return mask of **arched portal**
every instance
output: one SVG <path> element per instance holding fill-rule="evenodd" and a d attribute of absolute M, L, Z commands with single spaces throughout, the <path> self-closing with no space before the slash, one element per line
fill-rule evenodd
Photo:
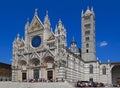
<path fill-rule="evenodd" d="M 19 60 L 18 63 L 21 70 L 21 75 L 20 74 L 20 73 L 17 75 L 21 76 L 22 76 L 21 79 L 18 80 L 25 81 L 27 80 L 27 72 L 26 68 L 27 62 L 24 60 Z"/>
<path fill-rule="evenodd" d="M 111 72 L 112 74 L 112 84 L 120 84 L 120 65 L 116 65 L 112 68 Z"/>
<path fill-rule="evenodd" d="M 46 72 L 45 76 L 47 80 L 51 80 L 54 79 L 54 70 L 55 72 L 54 63 L 54 58 L 49 56 L 45 57 L 43 60 L 43 65 L 46 67 L 42 69 L 46 69 L 46 71 L 45 74 Z"/>
<path fill-rule="evenodd" d="M 43 63 L 45 67 L 46 65 L 46 68 L 54 68 L 54 58 L 53 58 L 49 56 L 47 56 L 47 57 L 43 59 Z"/>
<path fill-rule="evenodd" d="M 40 72 L 40 66 L 39 68 L 40 64 L 40 60 L 37 58 L 32 58 L 30 61 L 30 66 L 32 66 L 32 69 L 33 71 L 31 75 L 33 75 L 33 79 L 38 80 L 40 77 L 39 78 L 40 74 L 39 76 Z M 29 74 L 30 74 L 30 73 L 29 72 Z"/>
<path fill-rule="evenodd" d="M 19 60 L 18 62 L 20 66 L 26 66 L 27 62 L 24 60 Z"/>
<path fill-rule="evenodd" d="M 40 65 L 40 60 L 36 58 L 32 58 L 30 61 L 30 64 L 35 66 Z"/>

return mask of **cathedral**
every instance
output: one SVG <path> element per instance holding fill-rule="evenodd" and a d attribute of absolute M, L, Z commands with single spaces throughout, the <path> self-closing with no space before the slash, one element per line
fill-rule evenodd
<path fill-rule="evenodd" d="M 71 44 L 70 48 L 67 48 L 67 37 L 66 35 L 67 31 L 63 24 L 61 20 L 59 20 L 57 24 L 54 33 L 51 29 L 51 23 L 48 14 L 48 10 L 44 18 L 44 22 L 42 22 L 38 16 L 37 9 L 35 11 L 33 18 L 31 22 L 27 21 L 25 25 L 25 37 L 21 38 L 19 34 L 17 36 L 13 42 L 13 46 L 12 65 L 12 81 L 27 81 L 31 79 L 37 79 L 54 80 L 61 81 L 65 80 L 69 82 L 75 82 L 79 80 L 86 81 L 102 82 L 103 83 L 113 84 L 120 83 L 120 69 L 120 63 L 114 63 L 109 61 L 106 63 L 102 63 L 96 58 L 96 54 L 95 33 L 95 14 L 93 8 L 87 8 L 87 10 L 81 12 L 81 34 L 82 32 L 81 39 L 81 49 L 77 47 L 77 44 L 73 37 L 72 41 L 71 39 Z"/>

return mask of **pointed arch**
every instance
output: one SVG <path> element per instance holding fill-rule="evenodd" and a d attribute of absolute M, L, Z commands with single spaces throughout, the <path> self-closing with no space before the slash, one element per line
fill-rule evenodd
<path fill-rule="evenodd" d="M 37 58 L 32 58 L 30 61 L 31 66 L 32 65 L 36 65 L 34 66 L 40 65 L 40 60 Z"/>
<path fill-rule="evenodd" d="M 106 75 L 106 67 L 104 65 L 102 69 L 102 74 L 105 75 Z"/>
<path fill-rule="evenodd" d="M 111 70 L 112 79 L 110 80 L 112 80 L 112 84 L 120 84 L 120 63 L 118 63 L 114 65 L 113 66 Z"/>
<path fill-rule="evenodd" d="M 90 65 L 89 68 L 89 73 L 92 74 L 93 74 L 93 65 Z"/>
<path fill-rule="evenodd" d="M 18 64 L 22 66 L 26 66 L 27 64 L 28 63 L 24 60 L 20 60 L 19 59 Z"/>
<path fill-rule="evenodd" d="M 54 58 L 50 56 L 48 56 L 44 58 L 43 61 L 43 65 L 47 67 L 48 68 L 53 68 L 54 66 Z"/>

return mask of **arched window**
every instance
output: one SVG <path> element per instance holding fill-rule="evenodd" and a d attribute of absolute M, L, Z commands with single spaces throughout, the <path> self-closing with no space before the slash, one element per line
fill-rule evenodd
<path fill-rule="evenodd" d="M 86 30 L 88 31 L 85 31 L 85 35 L 89 35 L 90 34 L 90 30 Z"/>
<path fill-rule="evenodd" d="M 89 46 L 88 42 L 86 45 L 87 49 Z"/>
<path fill-rule="evenodd" d="M 89 69 L 89 73 L 92 74 L 93 74 L 93 65 L 90 65 Z"/>
<path fill-rule="evenodd" d="M 105 65 L 102 69 L 103 76 L 104 75 L 106 75 L 106 69 Z"/>
<path fill-rule="evenodd" d="M 87 53 L 90 51 L 87 49 L 86 52 Z"/>
<path fill-rule="evenodd" d="M 88 41 L 91 39 L 88 37 L 86 37 L 85 40 Z"/>

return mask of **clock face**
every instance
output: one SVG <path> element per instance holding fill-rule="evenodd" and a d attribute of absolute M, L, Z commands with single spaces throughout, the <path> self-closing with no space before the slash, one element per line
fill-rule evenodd
<path fill-rule="evenodd" d="M 39 47 L 41 43 L 41 39 L 40 36 L 35 36 L 34 38 L 33 36 L 32 42 L 31 42 L 33 47 Z"/>

